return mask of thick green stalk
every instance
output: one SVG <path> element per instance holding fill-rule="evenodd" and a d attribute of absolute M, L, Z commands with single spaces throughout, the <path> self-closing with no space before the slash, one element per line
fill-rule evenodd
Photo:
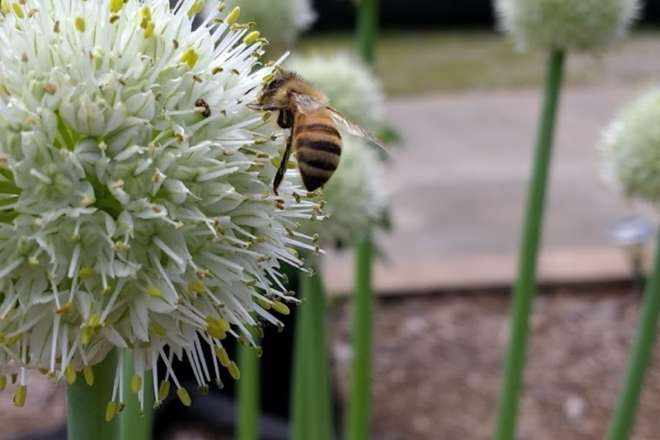
<path fill-rule="evenodd" d="M 606 440 L 625 440 L 629 438 L 638 405 L 643 384 L 658 330 L 658 323 L 660 315 L 660 233 L 657 239 L 655 261 L 650 280 L 645 289 L 636 337 L 631 352 L 623 384 L 619 394 L 615 410 L 609 428 Z"/>
<path fill-rule="evenodd" d="M 111 400 L 117 363 L 117 352 L 114 350 L 107 355 L 105 360 L 92 368 L 93 374 L 93 383 L 90 387 L 82 377 L 78 377 L 74 384 L 67 386 L 66 393 L 67 417 L 67 440 L 118 440 L 118 424 L 115 418 L 108 423 L 105 418 L 107 404 Z"/>
<path fill-rule="evenodd" d="M 375 59 L 375 51 L 378 28 L 378 0 L 359 0 L 357 8 L 357 27 L 356 25 L 358 46 L 361 57 L 366 64 L 373 66 Z"/>
<path fill-rule="evenodd" d="M 310 429 L 309 410 L 307 382 L 307 377 L 311 372 L 305 363 L 306 359 L 306 353 L 309 340 L 309 335 L 306 333 L 308 328 L 309 314 L 305 313 L 307 304 L 303 303 L 296 310 L 294 333 L 292 377 L 291 426 L 291 440 L 306 440 Z M 311 282 L 306 275 L 299 276 L 299 284 L 298 293 L 300 298 L 304 299 L 305 292 L 308 291 L 307 285 Z"/>
<path fill-rule="evenodd" d="M 329 364 L 325 331 L 326 322 L 325 297 L 320 277 L 317 273 L 314 277 L 304 275 L 299 278 L 299 294 L 305 301 L 297 310 L 294 344 L 294 348 L 292 419 L 292 440 L 307 440 L 311 438 L 321 440 L 330 440 L 332 436 L 332 421 Z"/>
<path fill-rule="evenodd" d="M 307 305 L 311 318 L 311 326 L 310 333 L 313 337 L 313 341 L 308 352 L 310 360 L 313 366 L 310 370 L 315 374 L 311 384 L 315 398 L 314 405 L 318 427 L 317 435 L 313 438 L 320 440 L 330 440 L 333 436 L 331 399 L 332 399 L 327 337 L 326 332 L 326 316 L 325 293 L 320 273 L 317 271 L 316 275 L 310 279 L 310 288 Z"/>
<path fill-rule="evenodd" d="M 133 393 L 132 386 L 134 371 L 134 363 L 132 351 L 128 350 L 124 353 L 123 363 L 124 389 L 125 407 L 120 416 L 120 440 L 151 440 L 152 436 L 152 420 L 154 399 L 153 392 L 153 379 L 151 371 L 145 372 L 143 388 L 144 390 L 144 410 L 141 409 L 137 394 Z"/>
<path fill-rule="evenodd" d="M 526 346 L 528 335 L 528 323 L 536 287 L 536 277 L 537 259 L 544 213 L 544 204 L 551 154 L 556 115 L 563 73 L 564 53 L 556 50 L 549 55 L 543 106 L 534 156 L 534 162 L 528 190 L 526 210 L 518 258 L 518 273 L 513 292 L 508 346 L 506 354 L 496 425 L 495 440 L 514 440 L 515 434 L 520 391 L 523 379 Z"/>
<path fill-rule="evenodd" d="M 352 335 L 353 345 L 352 350 L 353 356 L 350 368 L 350 390 L 346 420 L 346 440 L 369 440 L 370 426 L 371 358 L 372 304 L 373 296 L 371 286 L 371 275 L 373 247 L 371 237 L 368 236 L 358 242 L 356 248 L 356 285 L 353 300 Z"/>
<path fill-rule="evenodd" d="M 244 345 L 238 344 L 238 365 L 241 372 L 241 376 L 238 382 L 238 419 L 237 440 L 258 440 L 259 436 L 259 400 L 260 396 L 259 392 L 260 376 L 259 361 L 255 349 L 249 344 Z"/>

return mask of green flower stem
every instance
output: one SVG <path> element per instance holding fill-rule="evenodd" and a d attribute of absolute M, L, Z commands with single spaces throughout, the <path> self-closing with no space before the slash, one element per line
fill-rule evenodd
<path fill-rule="evenodd" d="M 311 438 L 321 440 L 330 440 L 332 436 L 332 420 L 329 365 L 325 327 L 326 323 L 325 297 L 320 275 L 311 277 L 304 275 L 299 278 L 299 294 L 305 301 L 297 310 L 294 344 L 294 348 L 292 420 L 292 440 L 307 440 Z"/>
<path fill-rule="evenodd" d="M 350 371 L 350 390 L 346 423 L 346 440 L 368 440 L 370 432 L 370 413 L 371 407 L 370 400 L 371 356 L 372 306 L 373 296 L 371 286 L 371 275 L 373 246 L 371 237 L 367 236 L 358 242 L 356 248 L 356 286 L 353 299 L 352 337 L 353 343 L 352 351 L 353 355 Z"/>
<path fill-rule="evenodd" d="M 378 28 L 378 0 L 359 0 L 357 8 L 357 36 L 359 52 L 364 62 L 368 65 L 373 66 L 375 61 L 375 51 Z"/>
<path fill-rule="evenodd" d="M 518 257 L 518 272 L 512 296 L 512 306 L 508 346 L 506 354 L 496 425 L 494 440 L 514 440 L 520 392 L 523 378 L 529 318 L 536 286 L 536 275 L 537 259 L 544 212 L 544 204 L 553 140 L 555 121 L 563 73 L 564 55 L 563 51 L 554 51 L 549 56 L 544 95 L 544 101 L 535 152 L 531 179 L 529 184 L 525 217 Z"/>
<path fill-rule="evenodd" d="M 260 376 L 259 359 L 255 350 L 251 345 L 246 343 L 245 345 L 240 344 L 237 346 L 238 352 L 238 364 L 241 374 L 240 380 L 238 382 L 238 415 L 237 440 L 259 440 L 259 402 L 260 396 L 259 392 L 260 380 Z M 256 334 L 252 336 L 256 339 Z"/>
<path fill-rule="evenodd" d="M 120 431 L 122 440 L 150 440 L 152 437 L 152 422 L 154 398 L 153 393 L 153 377 L 151 372 L 145 372 L 143 388 L 144 390 L 144 410 L 141 409 L 137 394 L 132 391 L 131 385 L 134 373 L 134 361 L 132 352 L 128 349 L 124 355 L 123 359 L 124 395 L 126 405 L 120 416 Z"/>
<path fill-rule="evenodd" d="M 81 376 L 71 385 L 67 385 L 66 394 L 67 416 L 67 440 L 118 440 L 118 424 L 115 418 L 108 423 L 105 418 L 107 404 L 111 400 L 117 363 L 117 352 L 113 349 L 101 363 L 93 367 L 94 381 L 90 387 Z"/>
<path fill-rule="evenodd" d="M 312 373 L 305 365 L 306 357 L 307 345 L 309 338 L 306 333 L 310 316 L 305 311 L 305 304 L 301 304 L 297 309 L 295 318 L 293 355 L 292 378 L 292 392 L 291 411 L 292 427 L 291 440 L 306 440 L 310 427 L 307 398 L 308 392 L 306 385 L 308 381 L 306 376 Z M 307 290 L 306 286 L 310 283 L 307 276 L 305 275 L 299 277 L 299 287 L 298 292 L 301 299 L 304 298 L 303 293 Z"/>
<path fill-rule="evenodd" d="M 315 399 L 316 418 L 318 423 L 317 440 L 330 440 L 333 436 L 331 395 L 331 382 L 328 351 L 328 344 L 326 332 L 327 321 L 326 316 L 326 298 L 321 276 L 317 269 L 316 275 L 310 278 L 310 288 L 307 305 L 308 311 L 311 316 L 311 326 L 310 333 L 314 338 L 308 353 L 313 364 L 312 373 L 316 373 L 312 383 Z"/>
<path fill-rule="evenodd" d="M 630 435 L 632 425 L 633 425 L 645 376 L 649 363 L 658 330 L 658 323 L 660 315 L 660 233 L 657 238 L 655 261 L 649 282 L 645 289 L 636 337 L 631 352 L 622 387 L 620 391 L 614 413 L 606 436 L 606 440 L 627 440 Z"/>

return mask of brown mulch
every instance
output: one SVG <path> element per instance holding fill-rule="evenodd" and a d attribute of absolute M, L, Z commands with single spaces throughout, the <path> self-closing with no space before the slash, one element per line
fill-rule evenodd
<path fill-rule="evenodd" d="M 374 440 L 490 440 L 500 378 L 500 369 L 507 330 L 508 296 L 502 290 L 419 296 L 403 296 L 377 300 L 374 324 L 373 409 Z M 635 327 L 640 297 L 631 287 L 623 285 L 551 288 L 538 296 L 535 304 L 519 427 L 519 440 L 590 440 L 603 438 L 621 379 Z M 62 388 L 54 388 L 37 375 L 30 379 L 28 401 L 24 409 L 13 408 L 10 388 L 0 396 L 0 439 L 9 439 L 20 433 L 36 432 L 58 424 L 65 418 Z M 660 414 L 660 348 L 657 348 L 651 367 L 632 440 L 655 440 L 659 438 L 657 421 Z M 351 357 L 348 342 L 348 306 L 340 305 L 334 308 L 330 319 L 336 372 L 341 396 L 346 396 L 347 361 Z M 188 438 L 204 438 L 189 434 Z"/>
<path fill-rule="evenodd" d="M 373 401 L 373 433 L 376 440 L 436 440 L 441 439 L 482 440 L 491 439 L 500 380 L 500 370 L 507 332 L 508 297 L 504 293 L 477 292 L 377 300 L 374 334 Z M 519 440 L 590 440 L 603 438 L 625 365 L 637 318 L 639 295 L 626 286 L 601 288 L 562 288 L 540 295 L 535 303 L 519 427 Z M 660 349 L 656 349 L 633 436 L 634 440 L 658 440 L 658 418 L 660 411 Z M 335 314 L 335 357 L 343 396 L 346 390 L 346 369 L 350 351 L 347 341 L 348 318 L 347 307 L 342 307 Z"/>

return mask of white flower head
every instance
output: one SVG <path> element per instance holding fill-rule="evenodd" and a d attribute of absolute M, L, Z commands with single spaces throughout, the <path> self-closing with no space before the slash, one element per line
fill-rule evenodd
<path fill-rule="evenodd" d="M 310 0 L 225 0 L 225 6 L 229 8 L 240 7 L 242 20 L 246 22 L 256 22 L 262 35 L 266 38 L 276 47 L 282 51 L 292 47 L 300 34 L 309 28 L 313 24 L 317 17 Z"/>
<path fill-rule="evenodd" d="M 648 202 L 656 207 L 660 207 L 660 130 L 658 122 L 660 118 L 660 89 L 655 89 L 641 96 L 623 108 L 618 116 L 609 125 L 604 132 L 601 147 L 605 161 L 603 172 L 605 180 L 615 186 L 627 197 Z"/>
<path fill-rule="evenodd" d="M 517 44 L 524 49 L 571 50 L 597 52 L 604 50 L 615 40 L 625 34 L 632 23 L 638 16 L 640 9 L 640 0 L 495 0 L 495 6 L 500 28 L 509 33 Z"/>
<path fill-rule="evenodd" d="M 317 86 L 328 98 L 331 106 L 366 129 L 373 130 L 380 128 L 382 122 L 383 94 L 381 86 L 377 78 L 366 65 L 352 56 L 344 53 L 325 55 L 316 54 L 306 57 L 300 56 L 288 59 L 284 66 L 288 69 L 297 72 L 304 78 Z"/>
<path fill-rule="evenodd" d="M 326 216 L 322 221 L 308 220 L 301 221 L 300 232 L 319 239 L 322 248 L 329 248 L 339 243 L 346 244 L 352 243 L 367 231 L 369 227 L 381 220 L 386 207 L 388 195 L 383 172 L 383 164 L 374 148 L 367 144 L 365 139 L 350 135 L 342 135 L 342 151 L 339 166 L 331 178 L 322 189 L 323 211 Z"/>
<path fill-rule="evenodd" d="M 191 400 L 171 372 L 156 371 L 159 358 L 169 365 L 173 356 L 189 359 L 200 386 L 219 379 L 219 363 L 235 377 L 239 372 L 221 345 L 225 336 L 249 338 L 248 327 L 259 327 L 259 319 L 280 324 L 269 310 L 287 314 L 289 295 L 281 281 L 280 261 L 300 265 L 292 246 L 312 246 L 291 237 L 292 222 L 310 216 L 315 206 L 310 201 L 292 199 L 293 185 L 287 185 L 276 199 L 269 189 L 277 168 L 272 163 L 279 145 L 258 135 L 264 116 L 247 108 L 271 69 L 252 70 L 264 48 L 259 35 L 236 23 L 237 9 L 218 17 L 210 16 L 196 30 L 191 23 L 202 6 L 201 0 L 184 0 L 171 10 L 168 0 L 4 1 L 0 24 L 0 220 L 0 373 L 17 367 L 20 376 L 16 404 L 24 403 L 26 374 L 38 367 L 70 382 L 83 370 L 87 381 L 92 368 L 114 348 L 134 350 L 136 376 L 153 369 L 164 390 L 172 379 L 184 404 Z M 205 346 L 216 352 L 214 371 L 208 371 L 204 358 Z M 109 414 L 122 393 L 117 379 Z M 139 385 L 139 397 L 150 391 Z"/>

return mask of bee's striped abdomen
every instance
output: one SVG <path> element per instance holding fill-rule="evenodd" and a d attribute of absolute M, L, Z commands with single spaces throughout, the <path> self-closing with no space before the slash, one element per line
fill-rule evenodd
<path fill-rule="evenodd" d="M 329 117 L 322 115 L 301 115 L 297 118 L 294 135 L 294 146 L 299 169 L 304 185 L 309 191 L 313 191 L 322 186 L 329 180 L 338 166 L 341 153 L 341 136 Z"/>

